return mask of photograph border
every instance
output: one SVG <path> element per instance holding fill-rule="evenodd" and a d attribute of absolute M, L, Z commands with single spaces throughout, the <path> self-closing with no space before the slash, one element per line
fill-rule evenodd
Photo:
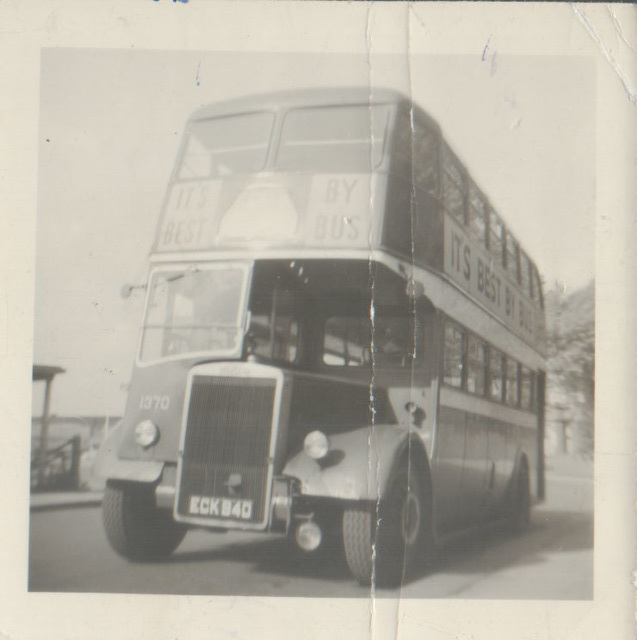
<path fill-rule="evenodd" d="M 4 60 L 20 60 L 8 67 L 0 86 L 9 106 L 0 117 L 8 142 L 0 152 L 0 193 L 9 213 L 0 247 L 5 295 L 4 315 L 0 314 L 0 387 L 11 391 L 2 402 L 4 448 L 0 474 L 5 490 L 5 509 L 13 526 L 3 532 L 0 563 L 7 568 L 0 583 L 3 601 L 11 604 L 0 628 L 7 637 L 60 637 L 131 638 L 208 637 L 212 628 L 216 637 L 296 637 L 300 619 L 305 638 L 338 634 L 353 637 L 509 638 L 520 631 L 528 638 L 623 638 L 634 632 L 634 595 L 631 579 L 634 556 L 634 372 L 636 357 L 634 280 L 637 270 L 631 244 L 635 229 L 633 181 L 635 113 L 626 78 L 634 78 L 635 61 L 618 35 L 617 24 L 625 24 L 627 39 L 632 8 L 549 5 L 295 3 L 174 3 L 167 0 L 129 5 L 121 0 L 108 5 L 90 0 L 81 4 L 70 2 L 34 2 L 27 7 L 14 2 L 0 5 L 0 22 L 11 27 L 0 47 Z M 336 51 L 374 54 L 459 53 L 480 55 L 487 41 L 501 53 L 528 55 L 582 55 L 596 58 L 598 90 L 596 248 L 596 385 L 595 516 L 595 598 L 593 602 L 496 601 L 324 600 L 188 596 L 152 596 L 27 593 L 28 525 L 28 463 L 33 337 L 34 281 L 40 53 L 42 47 L 167 49 L 218 50 Z"/>

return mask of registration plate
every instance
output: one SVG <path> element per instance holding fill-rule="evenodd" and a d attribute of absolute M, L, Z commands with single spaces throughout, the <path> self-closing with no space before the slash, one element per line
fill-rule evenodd
<path fill-rule="evenodd" d="M 189 514 L 194 515 L 200 515 L 223 518 L 246 520 L 252 519 L 253 509 L 253 500 L 222 498 L 211 496 L 205 496 L 191 495 L 189 503 Z"/>

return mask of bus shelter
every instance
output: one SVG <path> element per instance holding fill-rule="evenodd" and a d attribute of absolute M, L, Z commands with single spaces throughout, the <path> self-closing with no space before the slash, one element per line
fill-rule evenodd
<path fill-rule="evenodd" d="M 33 382 L 45 382 L 45 387 L 39 443 L 37 459 L 37 486 L 43 486 L 46 481 L 46 471 L 48 458 L 47 454 L 48 450 L 48 438 L 50 419 L 50 404 L 52 384 L 56 375 L 64 373 L 65 369 L 55 366 L 41 365 L 33 364 L 32 377 Z"/>

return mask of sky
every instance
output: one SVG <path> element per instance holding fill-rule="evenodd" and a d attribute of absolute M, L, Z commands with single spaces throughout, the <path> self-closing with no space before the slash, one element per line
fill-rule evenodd
<path fill-rule="evenodd" d="M 594 277 L 595 125 L 595 69 L 593 60 L 578 57 L 502 56 L 487 47 L 473 56 L 413 56 L 408 63 L 405 57 L 280 53 L 233 53 L 60 49 L 44 49 L 41 60 L 38 202 L 36 256 L 34 363 L 63 366 L 67 372 L 55 379 L 52 410 L 59 415 L 121 415 L 132 368 L 142 310 L 143 292 L 124 299 L 119 295 L 123 284 L 145 282 L 154 229 L 185 123 L 191 112 L 203 105 L 250 94 L 298 88 L 348 86 L 390 87 L 409 93 L 440 124 L 444 136 L 538 266 L 547 290 L 557 285 L 573 291 Z M 34 385 L 33 414 L 41 414 L 42 389 Z"/>

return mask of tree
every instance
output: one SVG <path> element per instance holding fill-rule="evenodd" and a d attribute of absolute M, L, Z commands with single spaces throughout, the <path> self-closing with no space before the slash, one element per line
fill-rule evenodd
<path fill-rule="evenodd" d="M 548 354 L 549 361 L 547 384 L 547 433 L 557 440 L 557 451 L 591 455 L 594 448 L 594 387 L 595 383 L 594 320 L 594 282 L 590 283 L 584 287 L 570 294 L 554 290 L 547 293 L 546 300 Z"/>

